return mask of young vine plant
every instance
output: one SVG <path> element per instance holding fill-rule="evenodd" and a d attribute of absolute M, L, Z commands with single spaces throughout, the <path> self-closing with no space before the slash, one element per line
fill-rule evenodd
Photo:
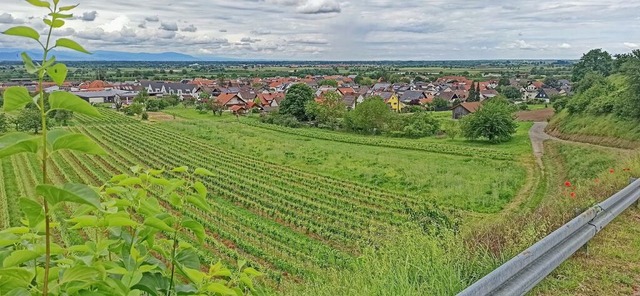
<path fill-rule="evenodd" d="M 52 32 L 65 26 L 65 21 L 74 17 L 70 12 L 79 5 L 62 6 L 59 0 L 25 0 L 31 5 L 47 11 L 47 16 L 43 20 L 48 32 L 44 37 L 33 28 L 24 25 L 10 28 L 2 34 L 32 39 L 42 48 L 42 59 L 36 62 L 26 51 L 21 54 L 25 69 L 37 78 L 37 93 L 30 93 L 25 87 L 13 86 L 4 91 L 4 112 L 13 112 L 32 106 L 38 107 L 42 126 L 40 134 L 10 133 L 0 137 L 0 159 L 27 152 L 39 156 L 41 178 L 33 191 L 36 196 L 17 197 L 9 202 L 19 203 L 23 213 L 22 226 L 0 230 L 0 295 L 245 295 L 255 291 L 254 279 L 262 274 L 239 259 L 236 269 L 229 269 L 219 262 L 203 266 L 195 246 L 179 238 L 188 235 L 201 244 L 206 240 L 205 228 L 198 222 L 185 216 L 173 216 L 162 210 L 159 200 L 169 200 L 173 207 L 180 209 L 188 204 L 203 211 L 212 211 L 207 201 L 208 189 L 197 179 L 213 175 L 210 171 L 200 168 L 177 167 L 168 171 L 133 167 L 130 174 L 117 175 L 98 189 L 84 184 L 52 184 L 47 167 L 52 155 L 67 150 L 88 154 L 101 155 L 107 153 L 88 136 L 63 129 L 48 130 L 47 115 L 56 110 L 65 110 L 84 116 L 101 117 L 100 113 L 91 105 L 72 93 L 61 91 L 45 93 L 43 86 L 46 78 L 61 86 L 67 78 L 67 66 L 56 61 L 53 50 L 64 48 L 89 54 L 83 46 L 68 38 L 52 39 Z M 63 226 L 65 231 L 78 231 L 83 240 L 64 241 Z M 58 217 L 62 213 L 71 213 L 69 217 Z"/>

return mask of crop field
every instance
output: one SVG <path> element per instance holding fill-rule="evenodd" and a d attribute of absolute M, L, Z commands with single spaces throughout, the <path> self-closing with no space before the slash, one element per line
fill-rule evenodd
<path fill-rule="evenodd" d="M 209 190 L 208 200 L 214 210 L 207 214 L 194 207 L 174 208 L 168 200 L 162 200 L 161 205 L 169 213 L 194 219 L 205 225 L 207 235 L 199 256 L 210 261 L 222 260 L 229 263 L 242 259 L 268 274 L 269 281 L 275 284 L 313 277 L 329 268 L 348 267 L 366 248 L 382 244 L 386 234 L 401 231 L 411 223 L 409 212 L 425 206 L 439 212 L 438 207 L 453 208 L 472 213 L 497 213 L 509 203 L 523 185 L 528 171 L 517 162 L 524 148 L 516 141 L 513 147 L 498 149 L 478 144 L 449 140 L 418 141 L 342 134 L 321 131 L 278 129 L 263 126 L 250 118 L 238 121 L 232 116 L 216 117 L 200 114 L 192 109 L 172 109 L 183 119 L 158 123 L 141 122 L 107 109 L 100 109 L 103 117 L 95 119 L 76 114 L 76 122 L 68 129 L 90 136 L 108 152 L 108 156 L 89 156 L 66 152 L 54 155 L 50 162 L 52 181 L 56 183 L 75 182 L 100 186 L 116 175 L 128 172 L 131 166 L 167 169 L 184 165 L 208 169 L 216 175 L 201 180 Z M 19 155 L 0 161 L 0 225 L 19 225 L 20 209 L 15 197 L 34 195 L 33 189 L 40 175 L 37 160 L 34 156 Z M 88 233 L 69 229 L 64 218 L 73 215 L 74 208 L 68 206 L 52 216 L 60 226 L 56 241 L 60 243 L 81 241 Z M 185 232 L 179 239 L 195 243 L 196 237 Z"/>

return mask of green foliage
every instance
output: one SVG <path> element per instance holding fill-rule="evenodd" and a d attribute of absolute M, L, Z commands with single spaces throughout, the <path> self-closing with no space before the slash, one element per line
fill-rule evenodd
<path fill-rule="evenodd" d="M 208 272 L 201 271 L 197 249 L 177 236 L 184 230 L 191 231 L 202 238 L 202 224 L 179 216 L 175 217 L 161 210 L 157 195 L 170 195 L 173 206 L 179 209 L 188 204 L 203 210 L 210 210 L 205 200 L 208 191 L 194 178 L 212 173 L 203 169 L 174 171 L 179 178 L 164 178 L 162 170 L 142 170 L 138 167 L 132 168 L 133 175 L 118 175 L 100 188 L 93 188 L 84 184 L 52 184 L 47 164 L 61 151 L 68 150 L 86 154 L 105 154 L 104 150 L 88 136 L 59 129 L 48 132 L 48 117 L 65 122 L 72 112 L 87 116 L 100 117 L 101 113 L 87 102 L 69 92 L 57 91 L 45 96 L 43 89 L 44 76 L 61 85 L 66 79 L 68 67 L 47 56 L 54 47 L 63 47 L 82 52 L 88 51 L 71 39 L 60 38 L 51 46 L 52 31 L 64 26 L 65 20 L 74 16 L 61 12 L 72 10 L 75 6 L 58 7 L 59 1 L 26 0 L 32 5 L 45 8 L 50 12 L 43 22 L 48 26 L 45 44 L 40 41 L 41 36 L 32 28 L 21 26 L 8 29 L 4 34 L 37 40 L 43 51 L 42 63 L 36 63 L 26 52 L 21 55 L 27 72 L 38 76 L 38 92 L 34 97 L 23 87 L 8 88 L 4 94 L 4 111 L 22 110 L 16 121 L 18 130 L 43 130 L 38 138 L 20 132 L 0 136 L 0 158 L 22 153 L 40 154 L 42 176 L 20 201 L 25 216 L 21 226 L 1 230 L 0 235 L 4 242 L 0 248 L 2 263 L 0 270 L 0 295 L 139 295 L 143 292 L 152 295 L 177 295 L 186 291 L 196 294 L 240 295 L 254 291 L 253 278 L 261 274 L 239 263 L 237 276 L 220 264 L 211 265 Z M 81 228 L 87 238 L 77 241 L 53 239 L 70 230 L 75 231 Z M 170 264 L 165 264 L 162 259 L 166 259 Z"/>
<path fill-rule="evenodd" d="M 509 99 L 518 99 L 522 98 L 522 93 L 521 95 L 520 89 L 517 88 L 512 86 L 504 86 L 506 87 L 502 87 L 500 93 Z"/>
<path fill-rule="evenodd" d="M 469 91 L 469 94 L 466 101 L 469 102 L 479 102 L 480 100 L 479 83 L 477 83 L 477 85 L 475 81 L 473 81 L 471 87 Z"/>
<path fill-rule="evenodd" d="M 288 89 L 284 99 L 281 103 L 279 108 L 279 112 L 284 115 L 290 115 L 295 117 L 299 121 L 305 121 L 309 119 L 306 113 L 305 107 L 307 103 L 313 101 L 314 97 L 314 91 L 308 85 L 300 83 L 292 86 Z"/>
<path fill-rule="evenodd" d="M 9 125 L 7 117 L 5 113 L 0 113 L 0 134 L 6 133 L 8 131 Z"/>
<path fill-rule="evenodd" d="M 458 136 L 459 136 L 461 132 L 460 127 L 458 121 L 450 120 L 446 121 L 443 126 L 443 130 L 447 137 L 453 140 Z"/>
<path fill-rule="evenodd" d="M 392 116 L 392 112 L 381 97 L 370 97 L 363 102 L 357 105 L 355 109 L 347 114 L 345 118 L 345 127 L 349 130 L 360 133 L 373 134 L 377 134 L 383 131 L 388 120 Z"/>
<path fill-rule="evenodd" d="M 490 143 L 497 143 L 509 141 L 516 132 L 517 124 L 512 114 L 511 108 L 507 102 L 497 99 L 493 99 L 483 104 L 477 112 L 464 117 L 461 121 L 461 128 L 463 136 L 473 140 L 483 138 L 487 139 Z"/>
<path fill-rule="evenodd" d="M 143 111 L 141 115 L 141 119 L 146 121 L 147 120 L 149 119 L 149 116 L 147 112 L 145 111 Z"/>
<path fill-rule="evenodd" d="M 445 99 L 443 99 L 438 97 L 436 98 L 435 98 L 433 102 L 433 106 L 437 112 L 438 111 L 447 110 L 449 107 L 449 102 Z"/>
<path fill-rule="evenodd" d="M 410 138 L 418 138 L 432 136 L 436 134 L 440 129 L 440 121 L 436 119 L 429 113 L 424 112 L 420 112 L 407 116 L 398 115 L 394 114 L 402 119 L 403 125 L 401 132 L 402 136 Z"/>
<path fill-rule="evenodd" d="M 312 101 L 308 102 L 305 108 L 305 111 L 308 117 L 316 120 L 318 124 L 326 126 L 332 129 L 335 129 L 339 127 L 339 120 L 343 117 L 346 112 L 346 108 L 340 95 L 336 92 L 328 92 L 323 95 L 323 102 L 318 102 Z"/>
<path fill-rule="evenodd" d="M 323 80 L 318 83 L 318 86 L 325 86 L 338 87 L 338 82 L 335 80 L 329 79 L 327 80 Z"/>
<path fill-rule="evenodd" d="M 270 124 L 278 125 L 291 128 L 296 128 L 301 127 L 301 123 L 293 116 L 275 113 L 271 113 L 269 114 L 261 115 L 260 120 L 265 123 Z"/>
<path fill-rule="evenodd" d="M 609 53 L 600 49 L 594 49 L 583 55 L 579 62 L 574 65 L 573 72 L 572 81 L 579 81 L 583 79 L 588 73 L 593 72 L 604 76 L 608 76 L 612 72 L 613 68 L 613 59 Z"/>

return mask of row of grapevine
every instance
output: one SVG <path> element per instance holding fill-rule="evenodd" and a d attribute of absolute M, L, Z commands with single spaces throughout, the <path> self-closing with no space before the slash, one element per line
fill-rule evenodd
<path fill-rule="evenodd" d="M 9 227 L 10 227 L 10 220 L 8 207 L 7 196 L 5 188 L 6 187 L 3 183 L 1 187 L 0 185 L 0 229 L 5 229 Z M 0 163 L 0 179 L 4 183 L 6 179 L 5 178 L 3 172 L 3 165 L 1 161 Z"/>
<path fill-rule="evenodd" d="M 132 123 L 140 122 L 133 118 L 121 115 L 115 111 L 103 108 L 96 108 L 101 113 L 102 117 L 93 117 L 81 114 L 74 114 L 74 118 L 81 126 L 85 126 L 97 124 L 109 124 Z"/>
<path fill-rule="evenodd" d="M 412 140 L 403 140 L 374 136 L 364 136 L 344 134 L 345 133 L 330 132 L 307 128 L 291 128 L 278 125 L 262 123 L 251 119 L 241 121 L 246 125 L 294 135 L 325 140 L 348 143 L 382 147 L 414 150 L 453 155 L 484 158 L 499 160 L 515 160 L 516 157 L 512 153 L 485 148 L 465 147 L 453 145 L 436 143 L 428 143 Z"/>

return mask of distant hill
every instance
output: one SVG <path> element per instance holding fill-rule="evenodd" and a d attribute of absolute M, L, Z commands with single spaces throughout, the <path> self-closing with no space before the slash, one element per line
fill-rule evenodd
<path fill-rule="evenodd" d="M 174 62 L 217 61 L 230 61 L 234 59 L 219 57 L 208 57 L 203 59 L 188 55 L 174 52 L 154 53 L 149 53 L 141 52 L 137 53 L 114 51 L 96 51 L 91 55 L 82 54 L 69 51 L 54 51 L 54 54 L 58 60 L 67 61 L 145 61 Z M 23 50 L 13 49 L 0 49 L 0 61 L 21 61 L 20 54 Z M 41 54 L 34 51 L 28 51 L 31 56 L 36 60 Z"/>

